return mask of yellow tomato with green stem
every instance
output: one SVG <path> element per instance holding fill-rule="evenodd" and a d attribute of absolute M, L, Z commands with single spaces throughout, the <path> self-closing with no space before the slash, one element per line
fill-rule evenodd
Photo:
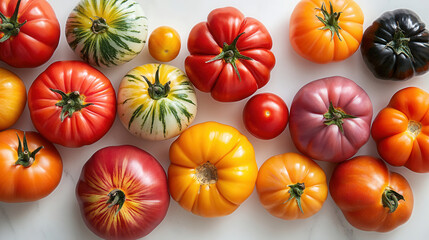
<path fill-rule="evenodd" d="M 181 43 L 180 36 L 176 30 L 170 27 L 166 26 L 162 26 L 155 29 L 151 34 L 149 38 L 149 42 L 148 44 L 150 55 L 155 59 L 162 62 L 168 62 L 176 58 L 180 51 L 181 47 Z"/>
<path fill-rule="evenodd" d="M 310 217 L 319 211 L 322 207 L 327 197 L 328 191 L 328 187 L 326 181 L 326 175 L 319 165 L 309 158 L 297 153 L 287 153 L 268 158 L 260 168 L 256 184 L 256 188 L 261 202 L 265 209 L 273 216 L 287 220 L 301 219 Z"/>
<path fill-rule="evenodd" d="M 25 85 L 19 77 L 15 74 L 5 69 L 0 68 L 0 106 L 3 108 L 0 112 L 0 131 L 8 128 L 15 124 L 21 115 L 25 107 L 27 98 Z"/>
<path fill-rule="evenodd" d="M 230 214 L 236 210 L 250 195 L 253 191 L 257 175 L 258 169 L 255 159 L 255 155 L 253 147 L 246 137 L 233 127 L 215 122 L 205 122 L 193 126 L 184 131 L 176 141 L 171 145 L 169 154 L 171 163 L 168 170 L 168 183 L 171 196 L 176 201 L 185 209 L 197 215 L 205 217 L 217 217 Z"/>

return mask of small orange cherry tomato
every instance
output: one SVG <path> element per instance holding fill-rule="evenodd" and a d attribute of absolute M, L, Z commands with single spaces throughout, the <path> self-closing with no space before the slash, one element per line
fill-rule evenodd
<path fill-rule="evenodd" d="M 150 55 L 157 60 L 163 62 L 168 62 L 176 58 L 180 51 L 181 46 L 181 42 L 180 37 L 177 31 L 171 27 L 165 26 L 161 26 L 154 30 L 151 34 L 149 38 L 149 42 L 148 44 Z"/>
<path fill-rule="evenodd" d="M 0 68 L 0 106 L 3 108 L 0 112 L 0 130 L 6 129 L 10 127 L 17 122 L 23 111 L 26 104 L 27 97 L 25 85 L 19 77 L 13 73 L 5 69 Z"/>
<path fill-rule="evenodd" d="M 362 11 L 358 4 L 352 0 L 301 0 L 294 9 L 290 19 L 290 27 L 289 32 L 291 45 L 297 53 L 308 60 L 318 63 L 328 63 L 334 61 L 340 61 L 349 57 L 358 49 L 362 39 L 364 16 Z"/>
<path fill-rule="evenodd" d="M 268 158 L 260 168 L 256 183 L 256 187 L 259 197 L 261 203 L 268 212 L 274 216 L 282 219 L 289 220 L 308 218 L 318 212 L 327 198 L 328 190 L 325 173 L 319 165 L 309 158 L 297 153 L 287 153 Z"/>

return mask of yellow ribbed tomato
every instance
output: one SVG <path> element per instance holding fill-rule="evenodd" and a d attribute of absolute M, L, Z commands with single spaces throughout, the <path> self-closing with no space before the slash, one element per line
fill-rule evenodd
<path fill-rule="evenodd" d="M 24 109 L 26 102 L 27 97 L 25 85 L 19 77 L 13 73 L 5 69 L 0 68 L 0 106 L 3 108 L 0 112 L 0 130 L 3 130 L 12 126 L 18 120 L 22 113 Z"/>
<path fill-rule="evenodd" d="M 269 158 L 260 168 L 256 184 L 256 188 L 261 202 L 265 209 L 274 216 L 287 220 L 307 218 L 318 212 L 327 198 L 328 190 L 325 173 L 319 165 L 309 158 L 297 153 L 286 153 Z"/>
<path fill-rule="evenodd" d="M 254 149 L 248 139 L 233 127 L 214 122 L 207 122 L 195 125 L 185 130 L 175 142 L 171 145 L 169 154 L 171 163 L 168 170 L 168 182 L 172 198 L 180 204 L 185 209 L 197 215 L 205 217 L 216 217 L 230 214 L 238 208 L 240 204 L 248 198 L 254 189 L 258 168 L 255 160 Z"/>

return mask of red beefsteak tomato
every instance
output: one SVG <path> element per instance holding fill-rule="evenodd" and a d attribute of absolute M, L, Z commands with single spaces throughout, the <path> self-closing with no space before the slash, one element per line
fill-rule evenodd
<path fill-rule="evenodd" d="M 10 129 L 0 132 L 0 174 L 1 178 L 0 185 L 0 201 L 7 202 L 22 202 L 35 201 L 47 196 L 58 186 L 62 176 L 63 166 L 61 157 L 55 146 L 36 132 L 24 132 L 20 130 Z"/>
<path fill-rule="evenodd" d="M 194 26 L 189 35 L 188 42 L 188 49 L 191 55 L 186 58 L 185 63 L 186 73 L 196 88 L 204 92 L 211 92 L 212 97 L 218 101 L 227 102 L 237 101 L 245 98 L 251 95 L 258 89 L 266 85 L 270 78 L 270 73 L 275 64 L 275 58 L 273 54 L 270 50 L 272 46 L 272 40 L 269 33 L 262 23 L 255 19 L 250 17 L 245 17 L 238 9 L 231 7 L 214 9 L 209 15 L 206 22 L 201 22 Z"/>
<path fill-rule="evenodd" d="M 53 9 L 46 0 L 2 0 L 0 6 L 0 60 L 14 67 L 21 68 L 27 68 L 40 66 L 50 59 L 58 45 L 60 36 L 60 26 Z"/>
<path fill-rule="evenodd" d="M 385 163 L 380 159 L 369 156 L 359 156 L 350 160 L 343 162 L 336 166 L 330 180 L 329 187 L 329 191 L 333 199 L 351 225 L 362 230 L 369 231 L 386 232 L 390 231 L 403 224 L 409 219 L 412 213 L 414 203 L 412 190 L 406 179 L 399 174 L 389 171 Z"/>
<path fill-rule="evenodd" d="M 38 76 L 31 86 L 28 93 L 28 104 L 32 121 L 36 129 L 46 138 L 52 142 L 69 147 L 78 147 L 94 143 L 107 133 L 114 121 L 116 112 L 116 98 L 115 91 L 108 78 L 99 71 L 84 62 L 76 61 L 60 61 L 52 64 L 42 73 Z"/>
<path fill-rule="evenodd" d="M 96 152 L 84 165 L 76 189 L 76 195 L 84 221 L 90 230 L 104 239 L 135 239 L 143 237 L 150 233 L 164 219 L 169 205 L 170 197 L 167 188 L 167 178 L 164 170 L 157 160 L 148 153 L 134 146 L 124 145 L 103 148 Z"/>
<path fill-rule="evenodd" d="M 351 80 L 343 77 L 335 76 L 316 80 L 302 87 L 295 96 L 291 106 L 289 123 L 290 133 L 293 141 L 298 150 L 313 159 L 332 162 L 338 162 L 343 161 L 353 156 L 369 139 L 373 108 L 369 97 L 364 90 Z"/>

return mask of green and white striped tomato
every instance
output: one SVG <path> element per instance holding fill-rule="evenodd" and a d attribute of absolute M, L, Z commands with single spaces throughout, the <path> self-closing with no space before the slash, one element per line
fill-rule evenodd
<path fill-rule="evenodd" d="M 162 64 L 147 64 L 132 69 L 121 81 L 118 92 L 118 115 L 123 125 L 133 134 L 144 139 L 153 140 L 164 140 L 178 135 L 190 125 L 194 119 L 197 111 L 197 101 L 193 85 L 183 71 L 173 66 Z"/>
<path fill-rule="evenodd" d="M 139 3 L 133 0 L 81 0 L 69 15 L 66 25 L 66 35 L 67 41 L 71 48 L 85 61 L 94 66 L 108 67 L 122 64 L 129 61 L 139 54 L 145 45 L 148 33 L 147 19 Z"/>

